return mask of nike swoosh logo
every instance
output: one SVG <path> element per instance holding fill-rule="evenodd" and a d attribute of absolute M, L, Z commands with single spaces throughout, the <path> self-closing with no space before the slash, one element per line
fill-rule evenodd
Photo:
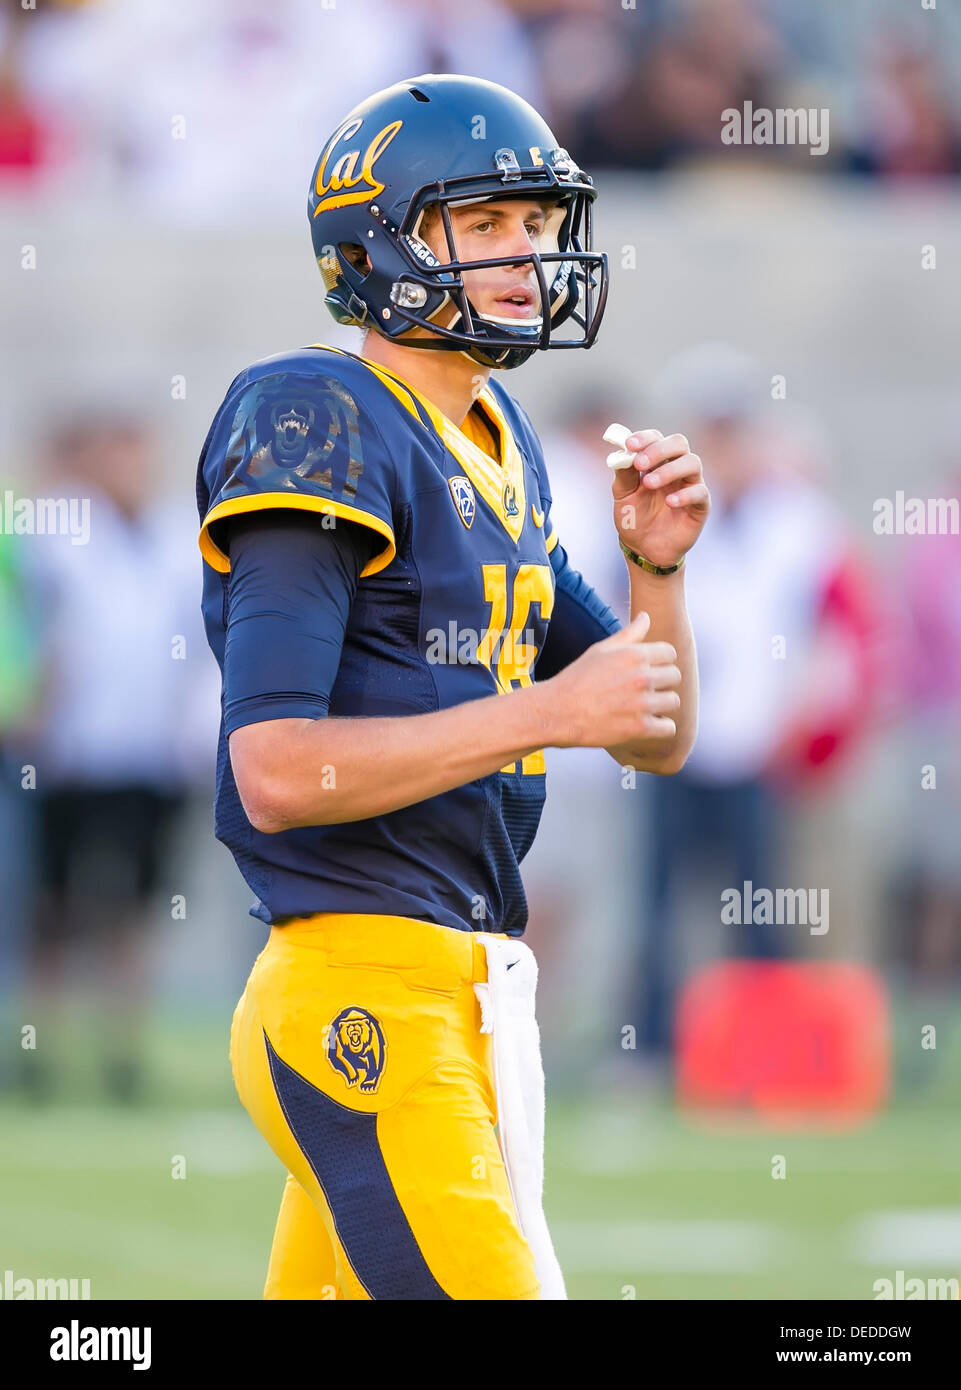
<path fill-rule="evenodd" d="M 519 963 L 519 960 L 514 960 L 516 961 L 506 964 L 506 970 L 510 970 L 514 966 Z"/>
<path fill-rule="evenodd" d="M 531 513 L 534 524 L 537 528 L 543 528 L 545 517 L 545 512 L 539 512 L 531 503 Z"/>

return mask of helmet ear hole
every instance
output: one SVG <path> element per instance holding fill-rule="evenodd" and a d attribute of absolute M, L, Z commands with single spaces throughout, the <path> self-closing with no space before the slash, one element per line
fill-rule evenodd
<path fill-rule="evenodd" d="M 338 246 L 338 251 L 351 265 L 357 271 L 365 278 L 370 272 L 372 268 L 372 263 L 365 247 L 359 244 L 342 242 Z"/>

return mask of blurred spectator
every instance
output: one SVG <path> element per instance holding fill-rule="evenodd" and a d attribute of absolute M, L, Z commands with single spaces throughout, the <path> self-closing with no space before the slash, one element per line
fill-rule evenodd
<path fill-rule="evenodd" d="M 453 0 L 410 0 L 399 7 L 382 0 L 327 6 L 316 0 L 207 0 L 202 6 L 170 5 L 164 0 L 101 0 L 74 10 L 36 16 L 24 27 L 23 78 L 40 107 L 79 132 L 80 145 L 71 178 L 85 193 L 122 191 L 153 215 L 189 222 L 295 225 L 303 218 L 308 179 L 323 144 L 347 112 L 373 91 L 424 71 L 430 65 L 496 80 L 535 101 L 540 98 L 529 44 L 511 12 L 495 0 L 464 6 Z"/>
<path fill-rule="evenodd" d="M 540 58 L 513 11 L 515 7 L 497 0 L 473 0 L 469 6 L 458 0 L 406 0 L 403 11 L 391 11 L 391 24 L 400 12 L 410 29 L 410 40 L 418 55 L 415 64 L 417 72 L 457 73 L 482 78 L 508 87 L 540 110 L 545 105 Z M 413 68 L 408 71 L 397 71 L 391 81 L 416 75 Z"/>
<path fill-rule="evenodd" d="M 170 900 L 179 890 L 166 871 L 166 840 L 188 790 L 200 782 L 211 787 L 211 766 L 196 753 L 213 729 L 198 726 L 195 690 L 204 687 L 212 719 L 216 709 L 197 611 L 195 528 L 185 509 L 155 499 L 151 442 L 145 424 L 114 411 L 71 420 L 52 439 L 45 494 L 89 503 L 88 522 L 67 533 L 22 537 L 35 610 L 40 614 L 45 682 L 27 760 L 35 767 L 39 849 L 39 888 L 25 1018 L 39 1029 L 37 1048 L 22 1053 L 22 1080 L 34 1095 L 43 1095 L 55 1085 L 56 1045 L 53 1039 L 77 947 L 85 949 L 99 1004 L 97 1039 L 106 1087 L 115 1099 L 137 1097 L 142 1083 L 140 1053 L 149 964 L 147 927 L 158 893 Z"/>
<path fill-rule="evenodd" d="M 639 1020 L 639 1046 L 664 1062 L 668 1058 L 678 971 L 677 900 L 684 879 L 701 879 L 719 910 L 723 888 L 774 888 L 785 884 L 781 797 L 827 773 L 870 727 L 876 673 L 872 661 L 874 618 L 863 574 L 835 508 L 818 488 L 782 463 L 776 435 L 764 416 L 768 395 L 759 365 L 725 344 L 706 344 L 682 354 L 667 366 L 653 389 L 658 419 L 686 433 L 703 461 L 714 504 L 706 530 L 687 560 L 687 597 L 698 648 L 700 715 L 697 743 L 684 770 L 677 777 L 646 779 L 650 877 L 644 896 L 643 950 L 638 955 L 631 1016 Z M 785 927 L 748 922 L 734 929 L 741 956 L 766 957 L 792 953 L 798 944 Z"/>
<path fill-rule="evenodd" d="M 23 84 L 20 56 L 20 39 L 24 32 L 28 16 L 26 11 L 12 6 L 4 13 L 0 13 L 0 189 L 9 190 L 19 186 L 27 188 L 51 157 L 52 132 Z"/>
<path fill-rule="evenodd" d="M 37 694 L 37 651 L 25 597 L 21 562 L 22 556 L 13 537 L 0 530 L 0 899 L 4 906 L 0 927 L 0 1011 L 4 1010 L 19 985 L 19 971 L 29 898 L 30 822 L 24 812 L 26 795 L 20 784 L 19 734 Z M 7 490 L 0 485 L 0 494 Z"/>
<path fill-rule="evenodd" d="M 622 58 L 610 75 L 602 76 L 592 100 L 575 115 L 579 128 L 570 134 L 571 147 L 589 166 L 659 169 L 692 156 L 730 154 L 721 143 L 722 112 L 751 98 L 756 106 L 773 105 L 772 84 L 782 56 L 778 37 L 757 0 L 724 0 L 711 6 L 687 3 L 665 9 L 641 42 L 636 21 L 630 34 L 634 57 L 628 66 Z M 622 21 L 635 18 L 622 12 Z"/>
<path fill-rule="evenodd" d="M 850 164 L 854 170 L 888 177 L 957 175 L 961 170 L 961 132 L 956 105 L 949 96 L 949 84 L 935 50 L 912 44 L 905 34 L 884 34 L 872 47 L 872 58 L 863 83 L 863 105 L 860 138 L 851 153 Z"/>
<path fill-rule="evenodd" d="M 951 533 L 912 536 L 902 540 L 899 569 L 904 574 L 909 643 L 899 668 L 904 672 L 902 717 L 905 737 L 902 785 L 904 801 L 904 840 L 889 860 L 900 909 L 896 923 L 895 959 L 907 970 L 912 986 L 925 991 L 946 989 L 956 984 L 961 968 L 961 637 L 961 537 Z M 955 472 L 931 495 L 961 502 L 961 472 Z"/>

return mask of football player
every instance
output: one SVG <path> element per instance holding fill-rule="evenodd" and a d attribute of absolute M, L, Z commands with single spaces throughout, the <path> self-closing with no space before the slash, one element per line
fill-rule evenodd
<path fill-rule="evenodd" d="M 206 630 L 224 677 L 215 825 L 257 899 L 252 911 L 272 928 L 232 1019 L 231 1058 L 240 1099 L 288 1171 L 264 1295 L 276 1299 L 531 1299 L 566 1296 L 540 1210 L 538 1070 L 530 1029 L 511 1042 L 511 978 L 531 1000 L 535 973 L 520 939 L 528 913 L 518 867 L 534 837 L 545 793 L 544 746 L 605 747 L 619 764 L 666 776 L 684 765 L 696 727 L 696 662 L 683 594 L 683 562 L 710 508 L 700 463 L 682 436 L 640 429 L 625 442 L 634 462 L 614 475 L 614 529 L 628 562 L 632 621 L 623 628 L 571 565 L 551 523 L 551 490 L 538 439 L 525 413 L 490 374 L 517 368 L 536 351 L 592 346 L 605 305 L 608 265 L 591 244 L 592 183 L 529 105 L 504 88 L 472 78 L 430 75 L 399 83 L 355 107 L 326 142 L 310 185 L 307 214 L 331 313 L 364 333 L 357 353 L 316 345 L 256 362 L 234 379 L 203 444 L 198 480 Z"/>

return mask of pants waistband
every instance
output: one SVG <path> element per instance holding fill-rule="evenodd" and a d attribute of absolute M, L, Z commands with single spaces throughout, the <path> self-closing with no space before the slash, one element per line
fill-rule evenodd
<path fill-rule="evenodd" d="M 454 978 L 464 985 L 487 981 L 487 959 L 480 936 L 493 935 L 506 939 L 507 933 L 483 933 L 463 931 L 415 919 L 377 914 L 321 913 L 302 918 L 290 919 L 271 928 L 268 945 L 287 943 L 323 951 L 335 964 L 404 970 L 422 970 Z"/>

